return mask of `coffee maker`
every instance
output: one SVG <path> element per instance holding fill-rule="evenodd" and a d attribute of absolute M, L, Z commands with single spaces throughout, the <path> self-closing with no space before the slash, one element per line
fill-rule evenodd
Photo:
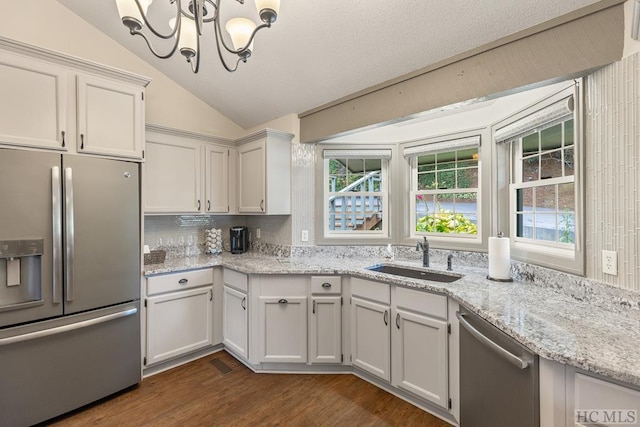
<path fill-rule="evenodd" d="M 240 254 L 244 253 L 249 249 L 248 232 L 248 228 L 245 226 L 238 226 L 232 227 L 230 229 L 231 254 Z"/>

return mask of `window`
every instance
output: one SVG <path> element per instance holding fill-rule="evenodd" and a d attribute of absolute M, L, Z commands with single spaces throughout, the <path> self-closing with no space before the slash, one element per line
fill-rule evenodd
<path fill-rule="evenodd" d="M 511 205 L 515 208 L 514 235 L 518 239 L 549 243 L 570 247 L 575 243 L 575 220 L 576 216 L 573 131 L 574 123 L 573 116 L 559 123 L 520 138 L 511 145 L 513 160 L 511 181 L 512 185 L 511 195 L 514 199 Z"/>
<path fill-rule="evenodd" d="M 325 237 L 348 237 L 352 239 L 354 235 L 365 238 L 378 237 L 389 237 L 387 211 L 388 199 L 387 195 L 388 177 L 387 173 L 391 150 L 331 150 L 323 149 L 324 167 L 323 181 L 324 193 L 323 203 L 324 231 Z"/>
<path fill-rule="evenodd" d="M 410 224 L 412 236 L 428 235 L 455 238 L 479 238 L 479 182 L 480 178 L 478 157 L 480 136 L 438 142 L 405 148 L 404 155 L 410 160 L 411 168 Z"/>
<path fill-rule="evenodd" d="M 516 115 L 516 119 L 507 120 L 497 125 L 493 136 L 498 144 L 498 158 L 502 158 L 506 171 L 504 184 L 498 183 L 499 212 L 508 212 L 509 216 L 499 221 L 498 230 L 508 230 L 511 241 L 511 252 L 514 258 L 582 275 L 584 268 L 582 229 L 583 210 L 581 206 L 583 186 L 580 171 L 580 107 L 574 100 L 580 96 L 580 86 L 572 82 L 571 87 L 557 93 Z M 505 191 L 499 189 L 502 184 Z"/>

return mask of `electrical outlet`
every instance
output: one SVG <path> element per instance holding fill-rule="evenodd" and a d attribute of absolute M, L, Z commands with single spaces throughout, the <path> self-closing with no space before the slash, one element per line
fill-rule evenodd
<path fill-rule="evenodd" d="M 618 272 L 617 263 L 617 252 L 604 250 L 602 252 L 602 265 L 603 273 L 612 275 L 617 276 Z"/>
<path fill-rule="evenodd" d="M 309 239 L 309 235 L 308 230 L 302 230 L 301 233 L 301 241 L 303 242 L 307 242 Z"/>
<path fill-rule="evenodd" d="M 261 230 L 260 228 L 256 228 L 256 239 L 260 239 L 261 237 Z"/>

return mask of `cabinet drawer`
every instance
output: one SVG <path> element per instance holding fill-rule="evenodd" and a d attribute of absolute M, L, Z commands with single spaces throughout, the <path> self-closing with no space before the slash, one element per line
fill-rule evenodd
<path fill-rule="evenodd" d="M 390 285 L 383 283 L 352 277 L 351 280 L 351 292 L 353 296 L 358 296 L 385 304 L 390 305 Z"/>
<path fill-rule="evenodd" d="M 307 297 L 307 284 L 306 277 L 302 276 L 279 275 L 273 276 L 268 276 L 262 275 L 260 279 L 260 296 L 267 297 L 279 297 L 283 296 L 294 297 Z"/>
<path fill-rule="evenodd" d="M 395 289 L 394 302 L 397 307 L 441 318 L 447 320 L 447 296 L 435 294 L 427 292 L 409 289 L 398 286 Z"/>
<path fill-rule="evenodd" d="M 597 409 L 601 411 L 597 416 L 604 416 L 604 411 L 608 411 L 610 417 L 613 411 L 622 411 L 619 415 L 624 420 L 627 415 L 627 411 L 634 410 L 640 413 L 640 391 L 635 390 L 628 388 L 583 374 L 575 373 L 575 411 L 587 411 Z M 599 422 L 605 421 L 600 418 Z"/>
<path fill-rule="evenodd" d="M 197 270 L 151 277 L 147 278 L 147 295 L 153 295 L 162 293 L 208 285 L 213 284 L 213 270 L 210 268 L 207 269 Z"/>
<path fill-rule="evenodd" d="M 311 290 L 312 294 L 341 294 L 341 276 L 311 276 Z"/>
<path fill-rule="evenodd" d="M 248 279 L 246 274 L 241 273 L 225 268 L 223 274 L 223 280 L 225 285 L 245 293 L 249 292 L 248 291 Z"/>

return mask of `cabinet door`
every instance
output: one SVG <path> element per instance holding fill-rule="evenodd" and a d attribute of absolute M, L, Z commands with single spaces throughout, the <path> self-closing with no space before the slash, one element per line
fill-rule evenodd
<path fill-rule="evenodd" d="M 7 53 L 0 53 L 0 143 L 16 145 L 65 150 L 69 142 L 66 135 L 67 111 L 67 83 L 68 73 L 63 69 Z"/>
<path fill-rule="evenodd" d="M 307 297 L 260 297 L 259 317 L 260 321 L 259 341 L 260 345 L 259 357 L 261 362 L 307 362 Z"/>
<path fill-rule="evenodd" d="M 212 345 L 212 307 L 213 291 L 211 286 L 202 288 L 171 293 L 170 294 L 147 298 L 147 364 L 154 364 L 202 348 Z"/>
<path fill-rule="evenodd" d="M 311 303 L 310 327 L 309 330 L 309 361 L 312 363 L 342 363 L 342 351 L 341 346 L 342 338 L 341 329 L 342 331 L 341 313 L 342 309 L 340 296 L 333 296 L 331 297 L 313 297 Z"/>
<path fill-rule="evenodd" d="M 385 380 L 390 381 L 390 310 L 389 306 L 360 299 L 352 296 L 351 307 L 351 348 L 353 365 Z"/>
<path fill-rule="evenodd" d="M 229 153 L 230 149 L 227 147 L 211 146 L 207 145 L 205 158 L 206 162 L 205 168 L 206 174 L 206 179 L 205 183 L 206 191 L 206 202 L 205 211 L 211 213 L 229 213 Z"/>
<path fill-rule="evenodd" d="M 146 162 L 144 166 L 144 183 L 145 213 L 198 213 L 202 207 L 201 202 L 201 145 L 182 142 L 162 142 L 148 141 L 146 148 Z"/>
<path fill-rule="evenodd" d="M 404 389 L 445 408 L 448 408 L 448 379 L 447 322 L 419 314 L 397 309 L 394 317 L 392 338 L 393 382 L 394 386 Z"/>
<path fill-rule="evenodd" d="M 240 147 L 238 150 L 238 212 L 243 213 L 264 213 L 266 208 L 265 191 L 265 141 L 257 141 Z"/>
<path fill-rule="evenodd" d="M 143 89 L 139 87 L 92 76 L 79 75 L 77 80 L 78 102 L 78 138 L 77 142 L 78 152 L 97 154 L 128 158 L 142 159 L 144 127 Z"/>
<path fill-rule="evenodd" d="M 225 346 L 235 354 L 246 359 L 248 358 L 248 324 L 247 295 L 234 289 L 224 286 L 223 317 L 223 342 Z"/>

